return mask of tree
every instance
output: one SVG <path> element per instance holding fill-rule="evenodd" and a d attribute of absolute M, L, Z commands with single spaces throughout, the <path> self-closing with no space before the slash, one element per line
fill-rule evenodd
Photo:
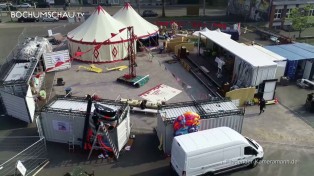
<path fill-rule="evenodd" d="M 308 16 L 311 9 L 311 6 L 307 6 L 303 8 L 296 8 L 292 9 L 291 14 L 290 12 L 289 18 L 292 23 L 292 25 L 293 29 L 299 31 L 299 38 L 301 37 L 301 33 L 306 29 L 310 27 L 311 25 L 312 24 L 308 23 L 309 17 L 310 16 Z"/>
<path fill-rule="evenodd" d="M 165 0 L 162 0 L 162 17 L 165 17 Z"/>

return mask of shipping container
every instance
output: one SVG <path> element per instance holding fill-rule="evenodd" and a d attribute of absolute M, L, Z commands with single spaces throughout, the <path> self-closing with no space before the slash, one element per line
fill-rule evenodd
<path fill-rule="evenodd" d="M 55 97 L 41 109 L 40 118 L 41 125 L 43 133 L 47 141 L 62 143 L 69 143 L 70 139 L 74 138 L 74 145 L 81 145 L 82 143 L 88 101 L 83 98 L 78 97 L 64 98 L 64 95 Z M 118 123 L 115 129 L 109 132 L 109 134 L 114 143 L 120 151 L 128 141 L 131 129 L 130 126 L 130 110 L 129 105 L 118 102 L 111 100 L 107 100 L 103 99 L 96 102 L 101 105 L 103 105 L 112 109 L 119 112 L 118 116 Z M 91 120 L 93 115 L 94 109 L 94 103 L 93 101 L 91 112 L 89 117 Z"/>
<path fill-rule="evenodd" d="M 269 57 L 269 58 L 276 63 L 277 63 L 277 68 L 276 72 L 275 79 L 277 79 L 278 82 L 282 76 L 283 77 L 285 73 L 287 63 L 287 59 L 286 58 L 275 53 L 261 46 L 257 45 L 256 45 L 251 46 L 262 52 L 270 56 Z"/>
<path fill-rule="evenodd" d="M 6 114 L 12 117 L 19 119 L 28 123 L 33 123 L 34 117 L 36 107 L 36 103 L 35 103 L 44 81 L 45 74 L 42 65 L 43 67 L 42 59 L 43 53 L 51 52 L 52 48 L 47 39 L 41 38 L 36 38 L 27 39 L 22 45 L 15 50 L 13 55 L 7 62 L 3 64 L 0 70 L 0 90 L 1 100 L 3 105 L 5 109 Z"/>
<path fill-rule="evenodd" d="M 162 107 L 157 116 L 157 123 L 156 132 L 159 139 L 160 144 L 159 149 L 163 150 L 167 154 L 171 154 L 171 148 L 172 142 L 174 135 L 173 123 L 176 118 L 181 115 L 188 111 L 194 112 L 199 114 L 201 118 L 200 123 L 200 130 L 204 130 L 219 127 L 226 126 L 231 128 L 241 133 L 244 115 L 243 110 L 238 108 L 234 103 L 229 100 L 220 100 L 216 101 L 203 101 L 189 102 L 169 104 Z"/>

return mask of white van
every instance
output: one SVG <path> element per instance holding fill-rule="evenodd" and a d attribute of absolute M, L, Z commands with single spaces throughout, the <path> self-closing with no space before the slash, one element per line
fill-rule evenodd
<path fill-rule="evenodd" d="M 257 166 L 258 162 L 263 159 L 263 155 L 264 155 L 262 147 L 255 141 L 243 136 L 233 129 L 226 127 L 219 127 L 211 129 L 188 134 L 175 137 L 172 144 L 171 157 L 171 167 L 176 173 L 176 175 L 183 176 L 194 176 L 206 174 L 207 175 L 212 175 L 232 170 L 238 168 L 248 166 L 253 167 Z"/>

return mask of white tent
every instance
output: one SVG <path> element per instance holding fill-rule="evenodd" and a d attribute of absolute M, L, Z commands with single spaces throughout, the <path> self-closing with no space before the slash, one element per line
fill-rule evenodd
<path fill-rule="evenodd" d="M 210 32 L 210 30 L 206 27 L 204 28 L 203 29 L 199 31 L 196 31 L 192 34 L 195 36 L 199 36 L 199 33 L 202 32 Z"/>
<path fill-rule="evenodd" d="M 67 37 L 69 41 L 69 49 L 72 57 L 79 60 L 89 62 L 109 62 L 123 59 L 127 57 L 127 33 L 126 26 L 121 23 L 113 18 L 100 6 L 99 5 L 95 11 L 92 14 L 85 22 L 73 30 L 68 33 Z M 77 52 L 82 52 L 81 56 L 76 55 Z"/>
<path fill-rule="evenodd" d="M 159 29 L 156 25 L 154 25 L 147 21 L 143 18 L 133 9 L 129 3 L 126 3 L 124 7 L 120 9 L 117 13 L 113 15 L 113 19 L 114 18 L 119 21 L 126 26 L 133 26 L 134 28 L 134 34 L 140 39 L 144 39 L 151 36 L 155 35 L 158 33 Z"/>
<path fill-rule="evenodd" d="M 232 35 L 228 34 L 222 32 L 218 29 L 214 31 L 212 31 L 205 27 L 206 28 L 204 28 L 200 31 L 196 31 L 192 34 L 195 36 L 199 36 L 200 33 L 206 33 L 210 35 L 214 35 L 225 36 L 229 38 L 231 38 L 231 36 Z M 206 38 L 205 36 L 201 35 L 202 38 Z"/>

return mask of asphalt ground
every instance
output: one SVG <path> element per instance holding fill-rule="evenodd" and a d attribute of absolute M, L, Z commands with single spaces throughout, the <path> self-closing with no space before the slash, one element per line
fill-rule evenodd
<path fill-rule="evenodd" d="M 262 164 L 255 169 L 245 170 L 230 173 L 225 175 L 269 175 L 296 176 L 300 175 L 305 176 L 312 176 L 314 171 L 312 167 L 314 163 L 313 158 L 313 129 L 307 124 L 297 115 L 288 109 L 279 104 L 277 105 L 268 106 L 265 113 L 259 116 L 258 113 L 258 107 L 254 106 L 247 109 L 243 127 L 243 134 L 256 139 L 263 147 L 265 151 L 265 160 L 298 160 L 297 164 Z M 152 132 L 156 122 L 155 117 L 146 115 L 138 115 L 138 117 L 143 123 L 138 122 L 138 126 L 134 127 L 134 132 L 136 135 L 136 139 L 132 147 L 131 151 L 125 152 L 117 163 L 109 163 L 96 159 L 97 155 L 93 155 L 92 161 L 86 161 L 87 155 L 78 151 L 75 153 L 69 153 L 67 145 L 52 143 L 47 143 L 50 162 L 39 174 L 44 176 L 57 175 L 62 175 L 71 170 L 76 166 L 80 166 L 89 172 L 94 170 L 97 175 L 138 175 L 142 176 L 155 175 L 165 175 L 169 174 L 169 162 L 157 148 L 158 142 L 156 135 Z M 34 124 L 28 125 L 1 115 L 1 136 L 28 135 L 36 134 L 36 129 Z M 5 27 L 1 27 L 0 36 L 1 45 L 0 43 L 1 54 L 9 53 L 9 50 L 3 50 L 4 46 L 10 48 L 14 48 L 14 42 L 9 40 L 13 38 L 17 39 L 20 34 L 19 30 L 12 32 L 15 28 Z M 46 29 L 58 24 L 45 24 L 37 23 L 34 27 L 30 27 L 25 30 L 23 36 L 38 35 L 47 33 Z M 288 90 L 284 91 L 285 87 L 280 91 L 283 97 L 287 97 L 292 93 Z M 55 29 L 66 31 L 68 26 Z M 285 101 L 295 102 L 292 96 Z M 284 104 L 285 100 L 279 102 Z M 297 95 L 299 91 L 293 93 Z M 146 129 L 141 129 L 144 125 Z M 177 73 L 181 74 L 182 70 Z"/>

